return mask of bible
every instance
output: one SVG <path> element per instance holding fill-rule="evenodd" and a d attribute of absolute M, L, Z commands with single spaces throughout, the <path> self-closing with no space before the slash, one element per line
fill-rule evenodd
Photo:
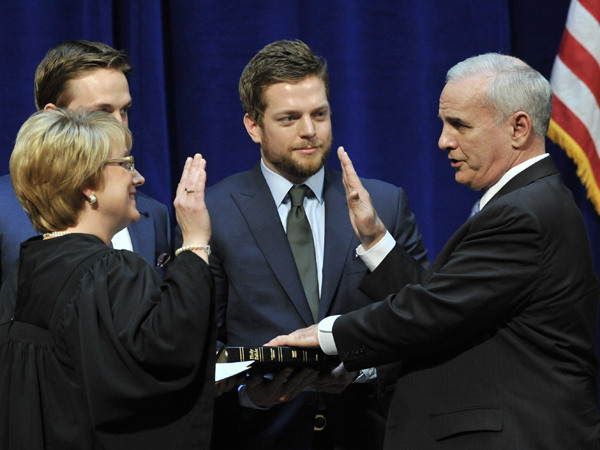
<path fill-rule="evenodd" d="M 327 355 L 319 348 L 279 347 L 254 346 L 256 347 L 223 347 L 219 352 L 217 356 L 217 363 L 227 363 L 245 361 L 255 361 L 250 368 L 251 371 L 278 371 L 287 367 L 298 368 L 308 367 L 324 371 L 328 371 L 338 366 L 341 362 L 338 355 Z"/>

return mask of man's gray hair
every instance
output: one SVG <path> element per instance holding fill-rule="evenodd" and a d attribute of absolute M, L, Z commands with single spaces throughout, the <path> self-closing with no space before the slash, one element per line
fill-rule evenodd
<path fill-rule="evenodd" d="M 550 83 L 538 72 L 517 58 L 495 53 L 489 53 L 469 58 L 453 66 L 447 73 L 446 82 L 460 81 L 473 77 L 487 77 L 491 78 L 484 101 L 486 105 L 496 111 L 498 125 L 504 122 L 507 118 L 517 111 L 524 111 L 531 117 L 534 134 L 543 137 L 547 133 L 552 110 L 552 89 Z"/>

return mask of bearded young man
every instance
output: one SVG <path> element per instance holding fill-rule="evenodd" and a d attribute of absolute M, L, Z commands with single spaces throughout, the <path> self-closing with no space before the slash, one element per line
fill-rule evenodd
<path fill-rule="evenodd" d="M 252 140 L 260 145 L 261 159 L 252 170 L 234 175 L 207 189 L 206 200 L 213 224 L 210 261 L 217 285 L 219 340 L 229 346 L 261 345 L 278 335 L 312 324 L 328 315 L 353 311 L 372 302 L 356 288 L 367 272 L 367 266 L 354 255 L 359 242 L 350 223 L 341 173 L 325 167 L 332 139 L 328 78 L 325 61 L 317 56 L 303 42 L 279 41 L 265 47 L 248 64 L 240 78 L 240 96 L 245 110 L 244 123 Z M 308 449 L 313 448 L 373 449 L 380 447 L 384 429 L 384 420 L 374 400 L 374 382 L 360 383 L 366 376 L 359 372 L 347 372 L 341 365 L 330 373 L 318 375 L 316 371 L 284 369 L 271 379 L 255 374 L 248 377 L 246 384 L 218 399 L 212 448 Z M 428 266 L 427 254 L 403 189 L 375 180 L 363 180 L 394 239 L 422 265 Z M 307 261 L 295 255 L 289 234 L 288 215 L 291 209 L 290 187 L 307 186 L 301 209 L 310 223 L 309 246 L 315 251 L 309 268 L 302 267 Z M 300 273 L 312 272 L 312 287 Z"/>

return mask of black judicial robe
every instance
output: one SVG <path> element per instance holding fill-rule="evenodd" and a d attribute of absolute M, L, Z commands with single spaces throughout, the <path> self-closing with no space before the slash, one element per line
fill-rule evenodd
<path fill-rule="evenodd" d="M 162 283 L 151 266 L 134 252 L 111 250 L 97 237 L 83 234 L 72 234 L 44 241 L 37 237 L 23 243 L 15 270 L 0 292 L 0 449 L 57 449 L 118 449 L 209 448 L 214 394 L 215 327 L 212 276 L 207 264 L 193 252 L 184 252 L 170 264 Z M 50 331 L 41 311 L 54 303 L 72 272 L 91 255 L 101 250 L 105 253 L 84 272 L 74 295 L 57 305 L 58 320 Z M 20 306 L 11 326 L 17 298 Z M 31 322 L 18 322 L 19 314 Z"/>

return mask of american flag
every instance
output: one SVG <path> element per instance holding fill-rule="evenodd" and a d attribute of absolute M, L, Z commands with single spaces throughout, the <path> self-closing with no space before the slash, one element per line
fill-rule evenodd
<path fill-rule="evenodd" d="M 566 26 L 550 79 L 554 94 L 553 111 L 548 136 L 565 150 L 578 166 L 577 172 L 587 189 L 588 195 L 600 215 L 600 0 L 571 0 Z"/>

